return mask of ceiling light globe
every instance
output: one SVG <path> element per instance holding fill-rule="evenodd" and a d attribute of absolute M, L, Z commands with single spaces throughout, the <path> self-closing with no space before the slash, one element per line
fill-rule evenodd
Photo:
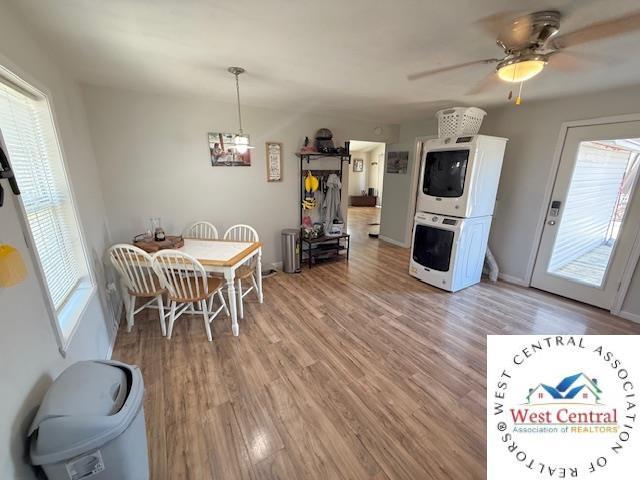
<path fill-rule="evenodd" d="M 532 59 L 530 60 L 524 60 L 517 62 L 503 64 L 498 66 L 497 73 L 500 79 L 507 82 L 516 83 L 522 82 L 531 79 L 540 73 L 544 68 L 546 61 L 541 59 Z"/>

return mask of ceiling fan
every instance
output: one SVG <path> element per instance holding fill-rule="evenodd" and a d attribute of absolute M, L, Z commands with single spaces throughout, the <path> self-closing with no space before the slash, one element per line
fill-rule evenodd
<path fill-rule="evenodd" d="M 565 51 L 577 45 L 612 37 L 640 29 L 640 11 L 636 11 L 622 17 L 598 22 L 563 35 L 559 35 L 562 14 L 555 10 L 544 10 L 523 15 L 505 14 L 494 15 L 482 21 L 493 31 L 497 31 L 496 43 L 504 50 L 504 56 L 500 58 L 488 58 L 415 73 L 408 76 L 411 81 L 453 70 L 480 64 L 497 64 L 493 73 L 468 93 L 471 94 L 479 93 L 493 87 L 496 77 L 506 82 L 521 83 L 534 77 L 542 71 L 552 57 L 568 57 L 572 52 Z M 561 62 L 554 61 L 552 65 L 561 68 Z"/>

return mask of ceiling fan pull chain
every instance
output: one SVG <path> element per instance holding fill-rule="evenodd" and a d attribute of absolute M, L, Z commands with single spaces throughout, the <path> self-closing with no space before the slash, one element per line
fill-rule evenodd
<path fill-rule="evenodd" d="M 519 91 L 515 101 L 515 105 L 520 105 L 522 101 L 521 98 L 521 96 L 523 85 L 524 82 L 521 82 L 519 87 Z"/>

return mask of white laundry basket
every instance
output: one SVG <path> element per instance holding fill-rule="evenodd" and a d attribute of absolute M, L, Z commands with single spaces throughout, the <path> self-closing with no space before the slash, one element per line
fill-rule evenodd
<path fill-rule="evenodd" d="M 438 111 L 436 114 L 438 121 L 438 135 L 440 138 L 447 137 L 455 137 L 469 135 L 474 135 L 478 133 L 486 112 L 480 108 L 472 107 L 454 107 Z"/>

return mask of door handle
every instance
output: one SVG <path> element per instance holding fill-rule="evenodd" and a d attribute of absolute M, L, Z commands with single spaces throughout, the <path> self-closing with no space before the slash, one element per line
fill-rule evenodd
<path fill-rule="evenodd" d="M 547 223 L 552 226 L 556 224 L 556 221 L 554 220 L 549 220 Z"/>

